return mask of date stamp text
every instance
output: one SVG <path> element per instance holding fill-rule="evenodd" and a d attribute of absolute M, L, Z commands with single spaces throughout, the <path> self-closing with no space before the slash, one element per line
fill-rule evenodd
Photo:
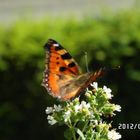
<path fill-rule="evenodd" d="M 131 130 L 136 129 L 140 129 L 140 123 L 119 123 L 118 125 L 118 129 L 131 129 L 129 130 L 133 129 Z"/>

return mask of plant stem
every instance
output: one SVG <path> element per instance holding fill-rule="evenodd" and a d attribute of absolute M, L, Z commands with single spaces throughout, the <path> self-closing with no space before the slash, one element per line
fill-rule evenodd
<path fill-rule="evenodd" d="M 71 121 L 69 125 L 67 124 L 68 127 L 71 128 L 73 137 L 74 140 L 76 140 L 75 130 L 75 126 L 77 122 L 77 121 L 73 124 L 75 125 L 72 125 Z"/>
<path fill-rule="evenodd" d="M 88 121 L 87 121 L 84 126 L 82 130 L 82 134 L 84 132 L 86 128 L 88 123 L 90 122 Z M 79 136 L 77 140 L 80 140 L 80 136 Z"/>
<path fill-rule="evenodd" d="M 74 127 L 72 129 L 73 139 L 76 140 L 75 132 Z"/>

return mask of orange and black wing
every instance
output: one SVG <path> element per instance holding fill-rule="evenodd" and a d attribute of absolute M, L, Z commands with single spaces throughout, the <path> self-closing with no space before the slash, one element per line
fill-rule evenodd
<path fill-rule="evenodd" d="M 45 49 L 46 54 L 45 67 L 44 75 L 43 79 L 42 84 L 52 96 L 59 98 L 61 98 L 60 92 L 61 92 L 60 90 L 63 84 L 68 82 L 69 81 L 73 79 L 80 74 L 80 72 L 77 64 L 70 54 L 58 43 L 54 40 L 53 39 L 49 39 L 47 43 L 46 43 L 44 47 Z"/>

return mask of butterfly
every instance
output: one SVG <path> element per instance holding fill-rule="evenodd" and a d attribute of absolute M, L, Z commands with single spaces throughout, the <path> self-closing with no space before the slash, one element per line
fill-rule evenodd
<path fill-rule="evenodd" d="M 103 71 L 102 69 L 99 70 L 95 72 L 88 72 L 83 74 L 80 72 L 78 64 L 76 62 L 68 52 L 63 48 L 61 44 L 52 39 L 48 39 L 47 43 L 44 46 L 46 55 L 45 64 L 45 69 L 43 78 L 42 85 L 43 86 L 45 87 L 49 94 L 56 98 L 57 98 L 62 101 L 67 101 L 72 99 L 79 95 L 80 95 L 81 92 L 86 88 L 94 81 L 100 76 L 102 75 Z"/>

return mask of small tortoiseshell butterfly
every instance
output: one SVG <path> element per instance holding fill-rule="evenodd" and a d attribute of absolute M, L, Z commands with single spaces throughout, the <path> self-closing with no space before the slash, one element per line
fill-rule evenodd
<path fill-rule="evenodd" d="M 80 94 L 82 91 L 84 89 L 89 86 L 91 82 L 95 81 L 97 77 L 101 76 L 103 72 L 102 69 L 99 70 L 95 72 L 89 72 L 82 74 L 81 74 L 79 70 L 78 65 L 69 53 L 58 43 L 54 40 L 53 39 L 49 39 L 47 43 L 46 43 L 44 47 L 46 52 L 45 68 L 44 75 L 42 83 L 42 87 L 43 85 L 47 90 L 49 94 L 63 101 L 66 101 L 72 99 L 76 96 Z"/>

